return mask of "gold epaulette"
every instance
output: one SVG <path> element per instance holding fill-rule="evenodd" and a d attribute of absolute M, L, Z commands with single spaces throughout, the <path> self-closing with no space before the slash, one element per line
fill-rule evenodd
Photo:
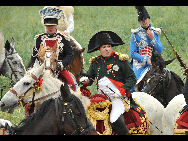
<path fill-rule="evenodd" d="M 35 35 L 34 40 L 35 40 L 41 35 L 45 33 L 43 33 L 41 34 Z"/>
<path fill-rule="evenodd" d="M 93 63 L 94 62 L 96 57 L 93 57 L 89 59 L 89 63 Z"/>
<path fill-rule="evenodd" d="M 119 60 L 122 61 L 128 60 L 129 58 L 130 57 L 126 54 L 122 54 L 117 52 L 114 53 L 119 56 Z"/>

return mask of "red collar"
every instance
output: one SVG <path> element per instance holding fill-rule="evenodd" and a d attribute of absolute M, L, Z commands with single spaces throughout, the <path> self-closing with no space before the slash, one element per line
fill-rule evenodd
<path fill-rule="evenodd" d="M 100 54 L 100 58 L 104 60 L 105 59 L 109 59 L 112 55 L 113 57 L 113 52 L 114 54 L 113 50 L 111 54 L 109 57 L 104 57 L 101 55 Z"/>

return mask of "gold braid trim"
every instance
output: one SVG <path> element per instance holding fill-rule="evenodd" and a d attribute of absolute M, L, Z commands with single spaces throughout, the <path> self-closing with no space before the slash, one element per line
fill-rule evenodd
<path fill-rule="evenodd" d="M 103 134 L 98 133 L 100 132 L 96 132 L 100 135 L 111 135 L 112 133 L 112 129 L 109 119 L 109 109 L 108 107 L 110 106 L 111 102 L 108 100 L 100 102 L 93 104 L 89 104 L 88 107 L 88 117 L 89 119 L 92 123 L 96 130 L 97 119 L 98 120 L 104 120 L 105 132 L 104 130 Z M 96 109 L 99 108 L 105 108 L 105 110 L 101 112 Z"/>
<path fill-rule="evenodd" d="M 128 104 L 130 104 L 130 101 L 125 98 L 123 100 L 122 98 L 123 105 L 124 103 L 125 111 L 126 112 L 130 111 L 129 110 L 129 108 Z"/>

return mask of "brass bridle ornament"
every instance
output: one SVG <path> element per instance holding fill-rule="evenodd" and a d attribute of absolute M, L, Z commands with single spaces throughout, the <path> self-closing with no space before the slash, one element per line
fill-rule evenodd
<path fill-rule="evenodd" d="M 54 92 L 39 98 L 34 100 L 35 94 L 35 92 L 40 93 L 42 90 L 42 84 L 43 78 L 42 80 L 43 74 L 38 77 L 40 78 L 38 78 L 33 74 L 29 72 L 25 75 L 30 75 L 35 81 L 33 85 L 23 94 L 21 95 L 16 92 L 17 91 L 12 88 L 10 89 L 10 93 L 11 92 L 17 96 L 18 98 L 17 103 L 14 105 L 17 105 L 23 107 L 26 105 L 31 103 L 34 104 L 34 102 L 45 98 L 51 95 L 55 94 L 61 90 L 59 90 Z M 25 102 L 24 100 L 28 97 L 30 97 L 33 96 L 31 101 Z"/>

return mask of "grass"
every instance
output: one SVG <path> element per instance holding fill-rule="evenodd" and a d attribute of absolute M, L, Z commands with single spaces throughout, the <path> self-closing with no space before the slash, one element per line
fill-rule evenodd
<path fill-rule="evenodd" d="M 85 61 L 84 67 L 87 71 L 90 65 L 88 61 L 91 57 L 99 55 L 99 51 L 93 53 L 87 54 L 87 47 L 90 39 L 96 32 L 107 30 L 116 32 L 123 40 L 126 44 L 124 45 L 112 48 L 118 52 L 125 53 L 129 55 L 130 50 L 130 46 L 131 28 L 135 29 L 139 27 L 139 24 L 137 20 L 137 13 L 136 9 L 132 6 L 78 6 L 80 7 L 74 6 L 74 14 L 75 26 L 74 30 L 71 34 L 86 50 L 84 53 L 84 57 Z M 8 40 L 10 41 L 13 36 L 16 42 L 16 49 L 19 54 L 23 59 L 25 67 L 28 64 L 32 51 L 34 40 L 35 35 L 45 32 L 44 27 L 41 23 L 41 19 L 38 12 L 44 6 L 30 6 L 26 7 L 12 6 L 8 7 L 0 6 L 0 29 L 4 34 L 5 41 Z M 174 6 L 151 6 L 145 6 L 151 18 L 151 22 L 152 26 L 157 27 L 162 27 L 170 40 L 185 63 L 188 64 L 188 47 L 187 49 L 188 43 L 187 39 L 188 37 L 188 32 L 185 31 L 188 29 L 187 19 L 185 18 L 188 14 L 187 7 L 182 6 L 178 7 Z M 15 124 L 18 124 L 23 117 L 24 113 L 24 109 L 15 111 L 12 115 L 5 113 L 0 112 L 0 118 L 8 119 Z M 164 35 L 160 34 L 160 39 L 163 45 L 164 49 L 162 53 L 163 58 L 166 60 L 172 59 L 175 56 L 171 48 Z M 181 73 L 181 68 L 177 59 L 167 67 L 178 74 L 183 79 L 184 77 Z M 9 79 L 2 76 L 0 76 L 0 87 L 4 85 L 8 85 L 11 81 Z M 97 93 L 96 86 L 94 85 L 89 88 L 93 93 Z M 3 92 L 4 95 L 8 89 Z"/>

